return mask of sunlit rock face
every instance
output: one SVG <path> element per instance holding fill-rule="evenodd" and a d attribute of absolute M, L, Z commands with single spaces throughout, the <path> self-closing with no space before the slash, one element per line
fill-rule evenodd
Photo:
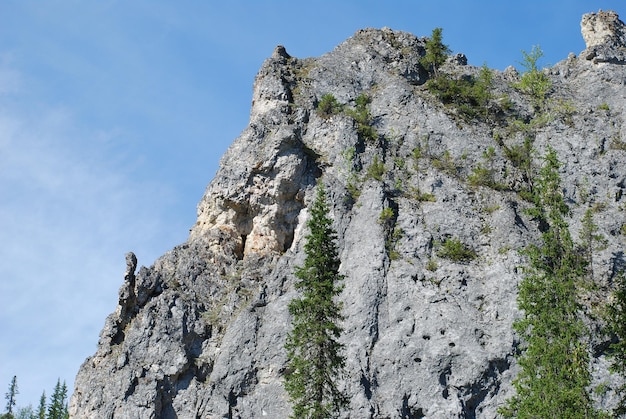
<path fill-rule="evenodd" d="M 198 205 L 198 217 L 187 241 L 161 256 L 152 266 L 138 268 L 130 254 L 117 308 L 106 320 L 97 350 L 80 368 L 70 406 L 74 418 L 287 418 L 292 408 L 282 383 L 287 359 L 284 347 L 291 320 L 286 306 L 296 296 L 294 270 L 303 263 L 308 210 L 319 182 L 325 185 L 337 234 L 345 288 L 342 293 L 346 373 L 339 383 L 351 400 L 342 418 L 492 418 L 510 395 L 518 368 L 515 355 L 521 345 L 511 326 L 520 315 L 515 298 L 526 260 L 521 249 L 540 240 L 540 225 L 524 211 L 531 205 L 519 192 L 536 174 L 548 145 L 558 153 L 563 195 L 571 210 L 568 220 L 573 238 L 578 238 L 584 213 L 589 208 L 608 245 L 594 255 L 591 293 L 585 294 L 583 316 L 591 332 L 590 349 L 595 388 L 602 384 L 603 393 L 593 393 L 598 407 L 611 408 L 619 380 L 609 373 L 605 353 L 609 339 L 600 332 L 597 314 L 610 291 L 616 275 L 626 264 L 623 254 L 626 174 L 625 84 L 619 44 L 623 46 L 623 25 L 612 11 L 584 16 L 582 25 L 587 49 L 545 70 L 552 84 L 547 107 L 550 117 L 530 127 L 536 111 L 531 99 L 514 87 L 520 76 L 515 70 L 493 71 L 492 98 L 486 108 L 469 119 L 456 107 L 444 104 L 424 86 L 429 74 L 418 64 L 425 51 L 425 38 L 385 28 L 360 30 L 325 56 L 298 60 L 280 46 L 263 64 L 255 80 L 249 123 L 222 158 L 219 170 Z M 367 96 L 373 137 L 364 137 L 350 111 L 361 94 Z M 476 252 L 472 260 L 455 260 L 441 255 L 441 244 L 454 237 Z M 460 54 L 451 58 L 440 71 L 467 79 L 480 75 Z M 531 171 L 521 169 L 510 154 L 532 136 Z M 330 92 L 345 109 L 333 115 L 318 115 L 317 103 Z M 476 174 L 489 172 L 492 183 L 477 181 Z"/>
<path fill-rule="evenodd" d="M 596 13 L 584 14 L 581 23 L 581 31 L 587 48 L 584 54 L 588 59 L 593 59 L 596 61 L 619 61 L 624 62 L 626 55 L 626 27 L 617 14 L 613 11 L 600 11 Z"/>

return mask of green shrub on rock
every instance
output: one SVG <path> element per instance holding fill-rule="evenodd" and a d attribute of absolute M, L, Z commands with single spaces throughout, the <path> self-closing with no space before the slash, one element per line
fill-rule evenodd
<path fill-rule="evenodd" d="M 325 118 L 329 118 L 330 116 L 338 114 L 342 111 L 343 107 L 331 93 L 326 93 L 328 94 L 323 95 L 320 101 L 317 106 L 317 112 L 320 117 Z"/>
<path fill-rule="evenodd" d="M 476 258 L 477 256 L 476 252 L 467 246 L 457 238 L 448 238 L 443 242 L 441 247 L 437 253 L 439 257 L 446 258 L 451 260 L 455 262 L 468 262 Z"/>

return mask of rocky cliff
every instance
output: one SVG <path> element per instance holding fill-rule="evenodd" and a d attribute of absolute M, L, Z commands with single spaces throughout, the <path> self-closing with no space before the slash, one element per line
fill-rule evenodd
<path fill-rule="evenodd" d="M 584 318 L 592 331 L 590 347 L 597 405 L 610 408 L 619 379 L 609 374 L 604 353 L 608 339 L 599 330 L 598 311 L 609 294 L 615 274 L 624 267 L 626 162 L 625 26 L 612 11 L 583 16 L 582 31 L 588 49 L 545 70 L 552 86 L 540 110 L 529 96 L 515 87 L 521 76 L 513 69 L 493 72 L 487 100 L 478 104 L 437 95 L 426 85 L 429 75 L 420 64 L 427 39 L 385 28 L 363 30 L 320 58 L 294 59 L 280 45 L 262 66 L 255 80 L 250 123 L 222 158 L 219 170 L 198 206 L 198 217 L 187 242 L 166 253 L 150 267 L 136 270 L 136 261 L 130 253 L 116 311 L 107 318 L 96 353 L 82 364 L 71 401 L 71 415 L 76 418 L 281 418 L 289 416 L 290 404 L 282 384 L 287 355 L 283 347 L 290 324 L 287 303 L 295 297 L 293 268 L 302 263 L 307 209 L 318 181 L 327 187 L 346 284 L 341 297 L 347 374 L 341 384 L 351 399 L 343 418 L 492 418 L 512 391 L 519 342 L 511 327 L 517 317 L 516 292 L 526 260 L 519 250 L 539 239 L 540 226 L 523 211 L 531 205 L 525 197 L 548 146 L 555 148 L 561 162 L 562 191 L 571 210 L 570 230 L 578 238 L 583 215 L 590 207 L 607 245 L 595 253 L 591 292 L 586 293 Z M 477 80 L 482 70 L 468 65 L 463 55 L 455 55 L 439 70 L 455 80 Z M 456 258 L 443 251 L 447 239 L 463 243 L 472 257 Z M 332 94 L 343 110 L 326 113 L 316 111 L 322 96 Z M 370 99 L 357 118 L 358 97 Z"/>

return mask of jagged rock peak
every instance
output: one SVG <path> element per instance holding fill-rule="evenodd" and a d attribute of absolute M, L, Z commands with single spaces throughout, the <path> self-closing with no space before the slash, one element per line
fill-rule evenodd
<path fill-rule="evenodd" d="M 600 11 L 596 13 L 590 13 L 583 15 L 581 23 L 581 29 L 582 35 L 586 44 L 586 51 L 585 58 L 599 62 L 624 62 L 626 55 L 626 25 L 619 18 L 618 14 L 614 11 Z"/>
<path fill-rule="evenodd" d="M 611 42 L 620 45 L 626 45 L 626 36 L 625 25 L 619 18 L 618 14 L 613 11 L 600 11 L 596 13 L 590 13 L 583 15 L 581 23 L 581 31 L 587 47 L 588 48 L 593 46 L 606 44 Z"/>
<path fill-rule="evenodd" d="M 277 59 L 283 58 L 286 59 L 292 58 L 291 57 L 287 52 L 284 46 L 282 45 L 278 45 L 275 49 L 272 55 L 272 58 Z"/>

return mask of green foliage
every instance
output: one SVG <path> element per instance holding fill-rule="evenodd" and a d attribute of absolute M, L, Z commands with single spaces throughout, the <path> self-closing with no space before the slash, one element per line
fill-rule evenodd
<path fill-rule="evenodd" d="M 504 155 L 513 165 L 515 167 L 521 171 L 527 184 L 531 185 L 533 176 L 533 168 L 532 161 L 534 150 L 533 145 L 533 141 L 530 137 L 526 137 L 522 144 L 514 144 L 510 146 L 503 145 Z"/>
<path fill-rule="evenodd" d="M 550 101 L 551 108 L 554 113 L 565 122 L 568 126 L 573 127 L 574 125 L 573 117 L 576 112 L 576 108 L 574 104 L 571 100 L 558 99 L 556 100 Z"/>
<path fill-rule="evenodd" d="M 523 57 L 521 64 L 525 70 L 522 74 L 520 82 L 515 84 L 514 87 L 531 96 L 535 108 L 539 109 L 543 107 L 546 98 L 552 85 L 547 75 L 542 72 L 538 65 L 538 61 L 543 56 L 543 52 L 539 46 L 534 46 L 530 52 L 522 51 Z"/>
<path fill-rule="evenodd" d="M 304 265 L 297 268 L 295 274 L 298 280 L 295 288 L 301 292 L 301 297 L 291 301 L 288 306 L 289 312 L 292 316 L 292 330 L 288 335 L 285 347 L 287 351 L 288 365 L 285 377 L 285 388 L 293 404 L 293 418 L 323 418 L 334 417 L 347 404 L 347 398 L 339 389 L 336 382 L 343 372 L 346 360 L 341 354 L 344 346 L 337 341 L 342 331 L 337 322 L 342 321 L 341 304 L 332 300 L 340 294 L 342 287 L 337 283 L 344 278 L 339 272 L 340 261 L 336 244 L 337 235 L 332 226 L 332 221 L 328 216 L 329 210 L 324 189 L 321 184 L 311 210 L 311 217 L 307 223 L 310 232 L 306 237 Z"/>
<path fill-rule="evenodd" d="M 371 102 L 371 98 L 366 94 L 365 93 L 361 93 L 355 100 L 356 106 L 357 111 L 362 112 L 366 110 L 367 109 L 367 105 Z"/>
<path fill-rule="evenodd" d="M 623 271 L 617 275 L 616 288 L 613 292 L 609 303 L 607 307 L 605 319 L 606 320 L 608 332 L 612 334 L 615 338 L 615 342 L 611 344 L 609 355 L 611 359 L 611 371 L 620 375 L 626 378 L 626 276 Z M 615 417 L 624 417 L 626 414 L 626 383 L 618 389 L 620 400 L 614 412 Z"/>
<path fill-rule="evenodd" d="M 497 205 L 488 206 L 483 208 L 483 211 L 488 214 L 492 214 L 493 213 L 501 208 L 500 206 L 496 204 Z"/>
<path fill-rule="evenodd" d="M 479 163 L 475 168 L 472 169 L 472 173 L 468 177 L 468 181 L 471 186 L 482 186 L 500 190 L 506 189 L 506 185 L 496 182 L 494 175 L 493 162 L 496 154 L 494 147 L 490 147 L 483 153 L 484 163 L 486 167 Z"/>
<path fill-rule="evenodd" d="M 426 269 L 432 272 L 436 271 L 438 268 L 438 264 L 435 258 L 429 258 L 428 262 L 426 264 Z"/>
<path fill-rule="evenodd" d="M 516 144 L 509 146 L 504 146 L 504 153 L 508 160 L 516 167 L 527 171 L 530 167 L 532 162 L 532 141 L 528 136 L 522 144 Z"/>
<path fill-rule="evenodd" d="M 403 189 L 403 182 L 402 178 L 398 177 L 399 178 L 396 178 L 394 185 L 394 189 L 399 193 L 401 193 Z"/>
<path fill-rule="evenodd" d="M 404 232 L 401 228 L 396 226 L 393 229 L 386 239 L 386 249 L 391 260 L 396 260 L 400 258 L 400 253 L 396 250 L 396 246 L 399 240 L 404 236 Z"/>
<path fill-rule="evenodd" d="M 352 200 L 355 201 L 358 199 L 361 193 L 361 190 L 359 186 L 359 181 L 357 177 L 353 174 L 349 179 L 346 185 L 346 188 Z"/>
<path fill-rule="evenodd" d="M 554 115 L 549 112 L 540 112 L 535 115 L 528 121 L 520 119 L 514 119 L 509 127 L 512 133 L 520 133 L 527 136 L 536 134 L 537 130 L 545 126 L 554 120 Z"/>
<path fill-rule="evenodd" d="M 493 176 L 493 170 L 485 168 L 480 163 L 478 166 L 472 169 L 472 174 L 468 176 L 468 182 L 473 186 L 483 186 L 492 188 L 495 187 L 495 182 Z"/>
<path fill-rule="evenodd" d="M 354 147 L 350 147 L 346 149 L 345 149 L 343 153 L 342 154 L 346 160 L 347 160 L 350 165 L 353 165 L 356 157 L 356 148 Z"/>
<path fill-rule="evenodd" d="M 603 103 L 599 105 L 597 109 L 599 110 L 610 111 L 610 107 L 609 107 L 608 103 L 604 102 Z"/>
<path fill-rule="evenodd" d="M 30 404 L 27 406 L 18 408 L 17 413 L 14 415 L 15 419 L 38 419 L 38 417 Z"/>
<path fill-rule="evenodd" d="M 35 418 L 38 419 L 45 419 L 46 409 L 46 398 L 45 391 L 41 394 L 39 405 L 36 412 L 35 413 Z"/>
<path fill-rule="evenodd" d="M 493 146 L 489 146 L 487 150 L 483 152 L 483 157 L 490 162 L 492 162 L 496 155 L 495 149 Z"/>
<path fill-rule="evenodd" d="M 394 219 L 396 215 L 394 210 L 390 207 L 387 207 L 382 210 L 380 215 L 379 218 L 379 223 L 383 225 L 387 225 Z"/>
<path fill-rule="evenodd" d="M 330 116 L 338 114 L 342 111 L 343 107 L 331 93 L 327 93 L 321 97 L 321 99 L 317 106 L 317 111 L 318 115 L 324 118 L 329 118 Z"/>
<path fill-rule="evenodd" d="M 52 394 L 50 400 L 48 407 L 48 411 L 46 419 L 65 419 L 69 418 L 68 408 L 67 401 L 67 387 L 65 382 L 61 383 L 60 378 L 56 384 Z"/>
<path fill-rule="evenodd" d="M 581 221 L 582 225 L 579 238 L 580 243 L 579 245 L 580 251 L 585 259 L 588 267 L 588 271 L 590 278 L 593 278 L 594 272 L 594 262 L 593 255 L 596 250 L 601 250 L 605 249 L 607 245 L 607 241 L 603 235 L 597 234 L 598 230 L 598 226 L 593 222 L 593 215 L 594 211 L 593 208 L 588 208 L 585 213 L 584 217 Z"/>
<path fill-rule="evenodd" d="M 13 376 L 7 392 L 5 395 L 5 399 L 7 400 L 6 409 L 6 418 L 13 418 L 13 410 L 16 404 L 16 397 L 19 392 L 17 384 L 17 377 Z"/>
<path fill-rule="evenodd" d="M 433 167 L 446 173 L 452 177 L 458 177 L 458 167 L 454 159 L 450 153 L 449 150 L 445 150 L 442 156 L 437 158 L 433 158 L 431 161 Z"/>
<path fill-rule="evenodd" d="M 354 109 L 348 109 L 346 113 L 348 116 L 352 117 L 357 124 L 357 132 L 359 136 L 365 140 L 372 141 L 376 141 L 378 138 L 378 133 L 372 125 L 373 121 L 368 106 L 371 100 L 367 94 L 363 93 L 356 98 L 355 103 L 356 105 Z"/>
<path fill-rule="evenodd" d="M 422 192 L 419 188 L 414 187 L 410 187 L 410 195 L 408 195 L 419 202 L 436 202 L 436 198 L 434 194 Z"/>
<path fill-rule="evenodd" d="M 432 75 L 437 75 L 437 71 L 441 65 L 443 65 L 451 51 L 447 45 L 443 44 L 442 37 L 443 28 L 435 28 L 432 30 L 431 37 L 426 42 L 425 47 L 426 53 L 420 60 L 420 64 Z"/>
<path fill-rule="evenodd" d="M 587 176 L 586 175 L 583 179 L 582 183 L 578 184 L 578 196 L 582 204 L 586 204 L 589 200 L 590 196 L 589 186 L 589 180 Z"/>
<path fill-rule="evenodd" d="M 533 195 L 533 200 L 534 206 L 528 210 L 528 213 L 544 225 L 548 224 L 553 232 L 547 236 L 543 236 L 544 242 L 554 235 L 563 235 L 563 238 L 559 236 L 554 244 L 550 241 L 544 244 L 550 244 L 557 245 L 561 244 L 565 245 L 571 242 L 567 225 L 563 217 L 569 214 L 569 208 L 565 202 L 562 194 L 560 176 L 558 172 L 560 165 L 555 152 L 550 146 L 544 160 L 544 166 L 540 169 L 536 184 L 536 190 Z M 558 249 L 552 249 L 558 255 L 562 254 Z M 562 239 L 567 239 L 567 243 L 563 243 Z M 568 249 L 560 249 L 564 251 Z"/>
<path fill-rule="evenodd" d="M 416 166 L 420 158 L 422 158 L 422 149 L 421 145 L 417 145 L 412 151 L 411 157 L 413 158 L 415 162 Z"/>
<path fill-rule="evenodd" d="M 368 166 L 367 173 L 367 178 L 372 178 L 376 180 L 381 181 L 386 171 L 384 163 L 380 161 L 377 155 L 375 155 L 372 162 L 370 166 Z"/>
<path fill-rule="evenodd" d="M 491 91 L 493 84 L 493 71 L 484 63 L 480 71 L 478 77 L 474 81 L 474 85 L 472 91 L 475 99 L 478 104 L 483 107 L 486 107 L 488 103 L 493 97 Z"/>
<path fill-rule="evenodd" d="M 477 257 L 477 255 L 475 251 L 466 245 L 457 238 L 447 238 L 443 243 L 437 254 L 440 257 L 449 259 L 455 262 L 469 262 Z"/>
<path fill-rule="evenodd" d="M 31 405 L 24 407 L 19 407 L 15 408 L 16 404 L 16 395 L 19 394 L 17 383 L 17 379 L 14 375 L 9 387 L 9 391 L 6 393 L 7 403 L 7 412 L 0 415 L 0 419 L 69 419 L 67 387 L 64 381 L 63 384 L 58 380 L 48 404 L 46 401 L 45 391 L 42 393 L 39 404 L 35 411 Z"/>
<path fill-rule="evenodd" d="M 460 114 L 467 119 L 472 119 L 480 116 L 487 117 L 489 110 L 488 106 L 492 97 L 491 90 L 492 86 L 493 74 L 491 70 L 484 65 L 477 77 L 466 77 L 458 79 L 454 79 L 446 74 L 441 74 L 426 83 L 428 90 L 436 96 L 445 104 L 450 104 L 456 107 Z"/>
<path fill-rule="evenodd" d="M 594 417 L 595 413 L 587 390 L 591 382 L 588 349 L 582 340 L 587 332 L 579 314 L 581 308 L 578 301 L 577 286 L 585 275 L 585 261 L 575 249 L 564 217 L 570 212 L 563 198 L 558 171 L 559 163 L 554 150 L 549 149 L 538 177 L 533 195 L 534 206 L 529 212 L 543 227 L 541 245 L 530 245 L 524 252 L 530 261 L 527 272 L 519 287 L 518 305 L 524 316 L 514 323 L 514 328 L 522 339 L 523 345 L 518 361 L 521 370 L 513 383 L 516 393 L 499 412 L 506 417 L 527 418 L 581 418 Z"/>
<path fill-rule="evenodd" d="M 385 247 L 391 260 L 399 259 L 400 255 L 396 250 L 396 245 L 403 236 L 404 232 L 400 227 L 395 226 L 397 214 L 393 207 L 385 207 L 380 213 L 378 222 L 382 225 L 385 231 Z"/>

